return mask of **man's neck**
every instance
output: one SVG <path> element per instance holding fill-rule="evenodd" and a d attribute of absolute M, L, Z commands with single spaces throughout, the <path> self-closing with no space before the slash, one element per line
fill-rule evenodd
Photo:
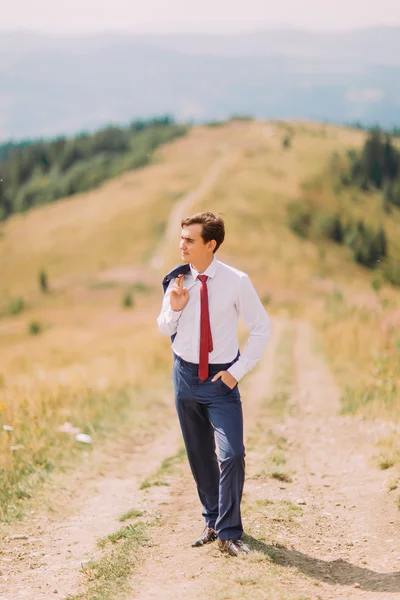
<path fill-rule="evenodd" d="M 191 263 L 192 267 L 200 274 L 204 273 L 207 269 L 212 263 L 214 259 L 214 257 L 212 257 L 209 261 L 202 264 L 197 264 Z"/>

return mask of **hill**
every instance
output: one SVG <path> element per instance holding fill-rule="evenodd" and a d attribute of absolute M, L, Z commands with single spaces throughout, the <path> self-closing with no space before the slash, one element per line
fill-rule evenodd
<path fill-rule="evenodd" d="M 343 33 L 318 33 L 299 31 L 262 31 L 253 33 L 221 36 L 189 35 L 161 35 L 133 36 L 108 34 L 83 37 L 49 37 L 31 34 L 0 34 L 0 70 L 2 77 L 1 97 L 0 140 L 74 133 L 83 129 L 93 129 L 110 122 L 121 123 L 137 118 L 149 118 L 155 114 L 171 114 L 178 120 L 200 121 L 225 119 L 233 114 L 250 114 L 256 117 L 310 119 L 344 123 L 360 121 L 368 125 L 378 123 L 387 128 L 398 125 L 399 71 L 400 67 L 399 28 L 377 28 Z"/>
<path fill-rule="evenodd" d="M 8 591 L 18 600 L 26 590 L 27 576 L 39 599 L 47 583 L 85 600 L 95 593 L 109 599 L 138 565 L 140 576 L 134 586 L 144 598 L 156 586 L 181 586 L 183 574 L 176 572 L 177 555 L 190 587 L 206 580 L 229 599 L 249 585 L 248 598 L 264 598 L 266 589 L 285 600 L 314 596 L 316 584 L 322 600 L 332 597 L 331 587 L 353 586 L 388 594 L 397 590 L 397 575 L 383 574 L 390 552 L 375 553 L 378 528 L 389 549 L 397 542 L 387 537 L 397 510 L 395 502 L 398 492 L 399 290 L 383 280 L 376 286 L 377 272 L 354 263 L 350 249 L 318 236 L 301 238 L 288 226 L 288 206 L 311 198 L 318 209 L 341 208 L 387 230 L 389 252 L 397 238 L 400 210 L 385 213 L 380 192 L 356 191 L 343 187 L 338 194 L 329 175 L 333 157 L 361 151 L 366 138 L 365 132 L 314 123 L 262 121 L 233 121 L 219 126 L 191 128 L 188 134 L 160 148 L 155 163 L 104 182 L 100 188 L 14 216 L 1 224 L 0 246 L 1 266 L 0 371 L 0 496 L 4 534 L 10 549 L 20 542 L 12 535 L 28 535 L 35 555 L 18 556 L 18 566 L 5 562 Z M 185 549 L 197 518 L 189 508 L 195 501 L 187 474 L 183 471 L 170 382 L 171 356 L 168 337 L 161 338 L 155 324 L 162 297 L 160 282 L 165 270 L 178 261 L 179 217 L 199 210 L 210 210 L 224 214 L 228 234 L 217 258 L 248 272 L 274 323 L 274 336 L 264 363 L 240 385 L 247 422 L 249 478 L 245 506 L 246 529 L 256 552 L 238 579 L 229 561 L 214 562 L 221 573 L 206 570 L 214 554 L 192 555 Z M 33 561 L 43 552 L 48 556 L 55 555 L 63 574 Z M 182 545 L 160 555 L 174 529 Z M 75 431 L 91 436 L 92 445 L 77 444 Z M 117 517 L 130 523 L 110 536 Z M 352 541 L 368 530 L 362 552 Z M 39 273 L 44 270 L 49 278 L 46 291 L 40 284 Z M 39 523 L 45 532 L 38 541 L 32 534 Z M 100 536 L 104 561 L 93 545 Z M 60 520 L 69 518 L 60 537 Z M 375 567 L 358 568 L 361 559 Z M 78 581 L 77 568 L 88 575 Z M 102 489 L 96 497 L 91 484 Z M 82 504 L 78 510 L 73 489 Z M 27 565 L 38 564 L 33 574 Z M 86 564 L 88 554 L 97 561 Z M 66 560 L 70 549 L 75 560 Z"/>

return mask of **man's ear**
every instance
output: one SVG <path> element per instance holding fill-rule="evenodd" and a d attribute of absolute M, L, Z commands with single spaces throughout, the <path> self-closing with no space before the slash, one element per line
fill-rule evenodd
<path fill-rule="evenodd" d="M 213 253 L 215 249 L 217 244 L 216 240 L 211 240 L 208 244 L 208 247 Z"/>

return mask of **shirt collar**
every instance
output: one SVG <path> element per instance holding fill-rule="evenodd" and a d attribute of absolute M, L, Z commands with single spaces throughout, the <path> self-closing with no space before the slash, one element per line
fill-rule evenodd
<path fill-rule="evenodd" d="M 209 278 L 214 278 L 216 273 L 217 269 L 218 262 L 214 255 L 212 263 L 211 261 L 211 263 L 202 275 L 206 275 Z M 196 281 L 197 277 L 199 274 L 197 270 L 190 264 L 190 269 L 194 280 Z"/>

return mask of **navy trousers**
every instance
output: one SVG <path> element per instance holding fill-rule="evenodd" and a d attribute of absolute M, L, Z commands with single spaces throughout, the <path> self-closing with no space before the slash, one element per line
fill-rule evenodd
<path fill-rule="evenodd" d="M 238 385 L 232 390 L 219 379 L 215 382 L 210 381 L 219 371 L 228 369 L 233 363 L 226 364 L 210 365 L 208 379 L 203 383 L 198 376 L 198 365 L 186 362 L 174 355 L 173 377 L 175 392 L 175 402 L 190 466 L 196 483 L 206 525 L 215 529 L 220 539 L 239 539 L 243 532 L 240 508 L 244 483 L 245 463 L 245 451 L 243 443 L 243 421 L 242 406 Z M 215 437 L 218 445 L 218 459 L 216 453 Z"/>

